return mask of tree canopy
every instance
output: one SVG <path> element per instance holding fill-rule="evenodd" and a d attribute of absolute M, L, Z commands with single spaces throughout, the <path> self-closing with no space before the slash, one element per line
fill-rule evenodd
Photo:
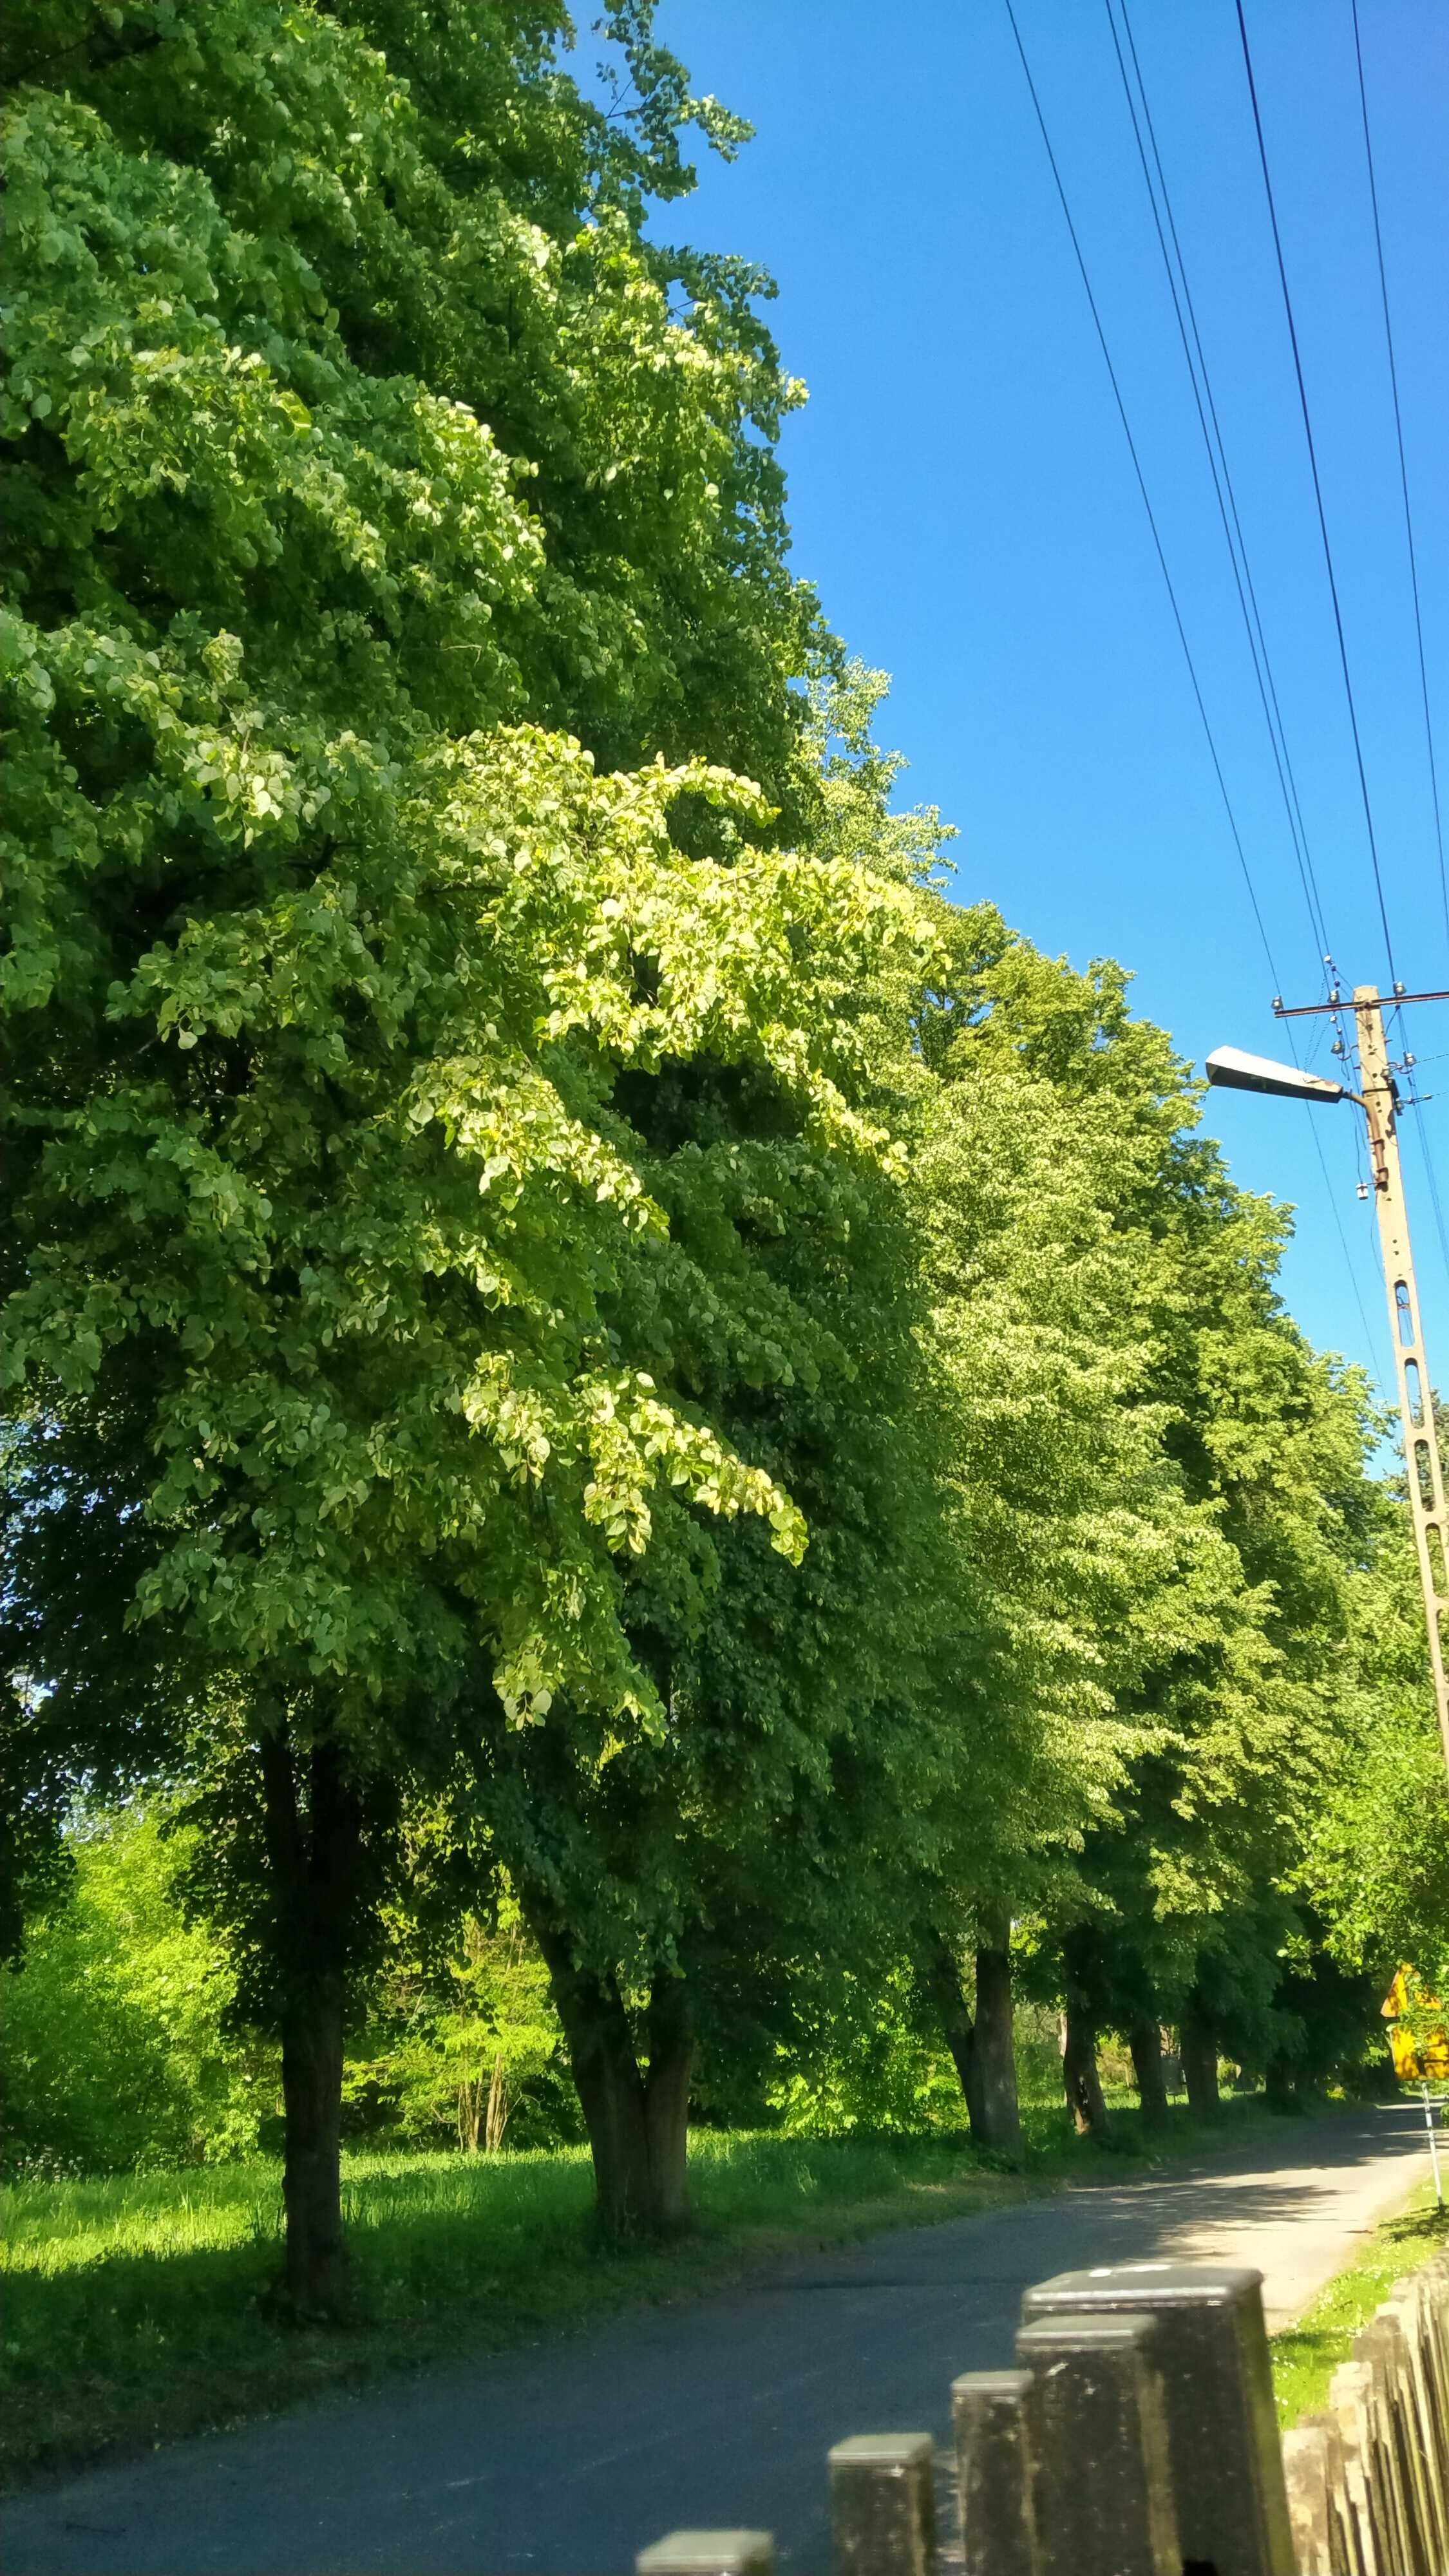
<path fill-rule="evenodd" d="M 1123 971 L 1045 958 L 986 904 L 948 900 L 947 832 L 873 740 L 882 680 L 846 657 L 790 563 L 778 430 L 798 395 L 758 314 L 770 283 L 745 263 L 661 245 L 692 137 L 729 155 L 746 133 L 655 41 L 646 0 L 610 0 L 602 84 L 575 75 L 567 20 L 543 0 L 15 2 L 0 38 L 8 177 L 0 558 L 4 911 L 5 1751 L 14 1919 L 49 1922 L 26 1977 L 56 1977 L 106 1920 L 106 1831 L 219 1943 L 226 2019 L 281 2047 L 291 2297 L 309 2315 L 345 2298 L 338 2162 L 344 2088 L 501 2138 L 510 2084 L 555 2082 L 565 2041 L 611 2226 L 681 2222 L 689 2099 L 755 2097 L 864 2015 L 945 2033 L 979 2130 L 1011 2143 L 1010 1977 L 1065 2005 L 1077 2107 L 1093 2120 L 1095 2034 L 1121 2029 L 1150 2090 L 1164 2022 L 1287 2083 L 1328 2063 L 1308 2025 L 1349 2029 L 1400 1947 L 1441 1972 L 1444 1822 L 1398 1505 L 1369 1472 L 1376 1429 L 1362 1382 L 1303 1342 L 1274 1284 L 1287 1213 L 1234 1187 L 1167 1036 L 1131 1014 Z M 428 1995 L 429 2046 L 409 2059 L 387 2012 Z M 1395 1800 L 1417 1783 L 1412 1868 L 1395 1878 Z M 381 2014 L 388 2075 L 355 2076 L 357 2033 Z M 229 2114 L 178 2097 L 173 2128 L 227 2137 Z"/>

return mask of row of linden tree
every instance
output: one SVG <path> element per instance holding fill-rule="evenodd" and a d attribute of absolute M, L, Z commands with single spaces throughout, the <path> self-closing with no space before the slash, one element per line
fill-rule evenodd
<path fill-rule="evenodd" d="M 745 132 L 655 43 L 647 0 L 608 0 L 597 78 L 570 69 L 568 22 L 538 0 L 12 0 L 1 42 L 7 166 L 3 573 L 5 1198 L 7 1936 L 57 1897 L 76 1820 L 100 1802 L 165 1796 L 185 1908 L 225 1944 L 237 2017 L 281 2043 L 289 2297 L 299 2314 L 335 2313 L 345 2296 L 339 2124 L 347 2034 L 396 1945 L 504 1921 L 546 1974 L 593 2149 L 602 2216 L 613 2229 L 682 2221 L 688 2108 L 701 2068 L 765 2064 L 889 1990 L 951 2048 L 978 2136 L 1013 2146 L 1012 1977 L 1065 2004 L 1074 2105 L 1097 2122 L 1096 2033 L 1123 2029 L 1155 2103 L 1163 2020 L 1266 2064 L 1309 2064 L 1315 1978 L 1377 1966 L 1384 1905 L 1356 1869 L 1341 1746 L 1373 1734 L 1368 1594 L 1403 1584 L 1400 1518 L 1365 1469 L 1374 1430 L 1360 1385 L 1307 1349 L 1275 1299 L 1280 1215 L 1229 1184 L 1168 1041 L 1130 1016 L 1115 969 L 1078 976 L 942 894 L 937 818 L 893 809 L 896 768 L 870 741 L 878 684 L 845 659 L 788 560 L 777 432 L 798 396 L 758 315 L 769 282 L 741 262 L 660 246 L 690 132 L 729 155 Z M 1416 1741 L 1420 1682 L 1409 1651 L 1393 1722 Z"/>

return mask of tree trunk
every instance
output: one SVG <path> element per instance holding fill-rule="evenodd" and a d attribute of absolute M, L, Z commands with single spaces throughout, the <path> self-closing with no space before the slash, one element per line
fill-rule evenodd
<path fill-rule="evenodd" d="M 648 2015 L 649 2066 L 644 2089 L 645 2122 L 652 2198 L 651 2225 L 662 2233 L 678 2233 L 688 2224 L 689 2212 L 687 2173 L 688 2107 L 694 2048 L 683 1978 L 675 1977 L 653 1986 Z"/>
<path fill-rule="evenodd" d="M 294 1980 L 282 2012 L 282 2083 L 285 2118 L 284 2201 L 286 2220 L 286 2294 L 288 2307 L 301 2320 L 335 2319 L 345 2306 L 348 2264 L 340 2206 L 340 2125 L 343 2058 L 343 1996 L 340 1978 L 321 1976 Z"/>
<path fill-rule="evenodd" d="M 1199 1996 L 1194 1992 L 1185 2007 L 1180 2030 L 1181 2055 L 1184 2081 L 1192 2114 L 1197 2119 L 1213 2119 L 1220 2110 L 1217 2034 Z"/>
<path fill-rule="evenodd" d="M 976 2008 L 973 2056 L 974 2099 L 968 2094 L 968 2110 L 973 2136 L 993 2148 L 1015 2155 L 1022 2151 L 1022 2139 L 1013 2038 L 1013 1998 L 1010 1953 L 1010 1916 L 1005 1910 L 980 1918 L 975 1956 Z"/>
<path fill-rule="evenodd" d="M 1296 2071 L 1291 2061 L 1282 2055 L 1276 2055 L 1269 2059 L 1265 2071 L 1264 2088 L 1267 2107 L 1278 2112 L 1292 2112 L 1300 2108 L 1296 2087 Z"/>
<path fill-rule="evenodd" d="M 1078 2134 L 1105 2138 L 1109 2132 L 1109 2122 L 1097 2068 L 1095 2025 L 1081 2007 L 1069 2002 L 1064 2018 L 1063 2072 L 1066 2098 Z"/>
<path fill-rule="evenodd" d="M 488 2091 L 483 2131 L 486 2154 L 494 2155 L 500 2152 L 511 2108 L 508 2097 L 503 2055 L 501 2051 L 495 2056 Z M 476 2124 L 473 2144 L 477 2144 Z"/>
<path fill-rule="evenodd" d="M 568 2001 L 555 1989 L 569 2050 L 572 2070 L 588 2132 L 595 2175 L 597 2213 L 602 2230 L 609 2236 L 623 2236 L 650 2225 L 649 2159 L 644 2119 L 643 2087 L 626 2014 L 616 1986 L 574 1978 Z"/>
<path fill-rule="evenodd" d="M 266 1837 L 277 1899 L 284 2116 L 285 2301 L 297 2319 L 311 2321 L 338 2318 L 346 2303 L 347 2266 L 340 2193 L 340 2137 L 346 1971 L 361 1846 L 361 1816 L 336 1747 L 325 1741 L 296 1756 L 280 1732 L 264 1734 L 260 1747 Z M 298 1797 L 299 1776 L 305 1783 L 305 1813 Z"/>
<path fill-rule="evenodd" d="M 654 1987 L 646 2020 L 650 2054 L 647 2070 L 639 2068 L 633 2031 L 616 1980 L 593 1975 L 576 1966 L 568 1934 L 529 1906 L 525 1914 L 549 1969 L 552 1991 L 568 2045 L 572 2072 L 589 2137 L 596 2184 L 596 2211 L 601 2230 L 610 2238 L 679 2232 L 688 2222 L 687 2113 L 693 2051 L 683 1979 L 666 1979 Z"/>
<path fill-rule="evenodd" d="M 464 2077 L 457 2086 L 457 2126 L 460 2149 L 469 2153 L 478 2153 L 483 2121 L 483 2090 L 481 2078 Z"/>
<path fill-rule="evenodd" d="M 960 2081 L 973 2143 L 1018 2155 L 1022 2144 L 1012 2033 L 1013 2017 L 1008 1915 L 983 1920 L 984 1942 L 975 1950 L 977 2010 L 974 2022 L 965 2000 L 956 1957 L 948 1941 L 932 1926 L 926 1930 L 922 1972 Z"/>
<path fill-rule="evenodd" d="M 1144 2020 L 1132 2024 L 1127 2035 L 1144 2125 L 1153 2128 L 1166 2127 L 1170 2113 L 1160 2026 L 1153 2020 Z"/>
<path fill-rule="evenodd" d="M 971 2127 L 975 2136 L 974 2026 L 963 1992 L 955 1955 L 947 1941 L 932 1927 L 927 1927 L 922 1944 L 921 1974 L 957 2072 Z"/>

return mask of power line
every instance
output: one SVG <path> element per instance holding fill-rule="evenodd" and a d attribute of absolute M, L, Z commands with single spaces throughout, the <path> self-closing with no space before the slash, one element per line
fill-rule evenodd
<path fill-rule="evenodd" d="M 1309 407 L 1273 191 L 1242 0 L 1234 0 L 1259 155 L 1303 419 L 1361 793 L 1373 876 L 1391 981 L 1398 982 L 1344 632 Z"/>
<path fill-rule="evenodd" d="M 1306 1101 L 1303 1106 L 1324 1186 L 1329 1208 L 1343 1261 L 1343 1272 L 1357 1309 L 1365 1340 L 1365 1349 L 1377 1351 L 1376 1336 L 1368 1321 L 1353 1256 L 1341 1219 L 1323 1148 L 1321 1133 L 1314 1110 Z M 1294 1032 L 1291 1026 L 1284 1024 L 1284 1032 L 1293 1062 L 1297 1065 L 1300 1061 Z M 1342 1044 L 1342 1024 L 1335 1014 L 1333 1025 Z M 1393 1362 L 1390 1356 L 1389 1378 L 1393 1376 Z"/>
<path fill-rule="evenodd" d="M 1417 1113 L 1416 1130 L 1428 1185 L 1431 1204 L 1442 1258 L 1449 1274 L 1449 1237 L 1430 1145 L 1427 1122 L 1424 1117 L 1424 1102 L 1415 1094 L 1411 1095 L 1409 1104 Z"/>
<path fill-rule="evenodd" d="M 1377 1353 L 1377 1338 L 1368 1321 L 1352 1252 L 1342 1222 L 1323 1147 L 1321 1132 L 1314 1109 L 1305 1101 L 1303 1107 L 1320 1172 L 1343 1263 L 1343 1272 L 1357 1310 L 1367 1350 Z M 1284 1033 L 1294 1065 L 1300 1062 L 1294 1029 L 1285 1022 Z M 1341 1024 L 1335 1014 L 1333 1025 L 1342 1042 Z M 1391 1354 L 1388 1376 L 1393 1377 L 1393 1363 Z"/>
<path fill-rule="evenodd" d="M 1187 271 L 1126 2 L 1121 0 L 1122 19 L 1141 101 L 1140 121 L 1110 0 L 1104 0 L 1108 22 L 1182 344 L 1283 801 L 1291 841 L 1318 955 L 1324 961 L 1329 946 L 1321 899 L 1314 872 L 1245 541 Z M 1143 133 L 1144 123 L 1153 158 L 1150 168 Z"/>
<path fill-rule="evenodd" d="M 1432 797 L 1439 876 L 1446 931 L 1449 936 L 1449 879 L 1446 874 L 1443 832 L 1430 707 L 1419 586 L 1396 361 L 1361 42 L 1358 0 L 1351 0 L 1357 74 L 1393 406 L 1409 561 L 1424 724 Z"/>
<path fill-rule="evenodd" d="M 1356 1119 L 1353 1123 L 1354 1155 L 1357 1174 L 1357 1194 L 1360 1201 L 1366 1201 L 1372 1196 L 1365 1155 L 1365 1132 Z M 1376 1223 L 1371 1238 L 1370 1265 L 1387 1299 L 1387 1280 L 1383 1264 L 1382 1249 Z M 1384 1308 L 1378 1308 L 1382 1328 L 1386 1333 L 1385 1347 L 1388 1354 L 1387 1369 L 1381 1369 L 1381 1380 L 1384 1388 L 1392 1390 L 1396 1366 L 1394 1357 L 1392 1329 L 1383 1325 Z M 1363 1308 L 1355 1286 L 1355 1298 L 1362 1318 Z M 1370 1347 L 1378 1348 L 1376 1337 L 1369 1333 Z"/>
<path fill-rule="evenodd" d="M 1282 795 L 1292 846 L 1327 989 L 1331 989 L 1327 931 L 1250 564 L 1185 261 L 1126 0 L 1120 0 L 1123 25 L 1143 111 L 1140 123 L 1110 0 L 1105 0 L 1107 17 L 1179 331 Z M 1343 1263 L 1343 1274 L 1353 1298 L 1368 1349 L 1376 1346 L 1313 1113 L 1304 1109 Z M 1144 124 L 1163 206 L 1160 212 L 1143 137 Z M 1163 226 L 1164 215 L 1177 265 L 1176 277 Z M 1292 1030 L 1286 1032 L 1295 1063 L 1297 1051 Z"/>
<path fill-rule="evenodd" d="M 1169 601 L 1253 916 L 1276 991 L 1281 986 L 1226 782 L 1133 433 L 1075 224 L 1011 0 L 1003 0 L 1102 353 Z"/>
<path fill-rule="evenodd" d="M 1447 1229 L 1421 1101 L 1416 1098 L 1413 1104 L 1418 1114 L 1418 1128 L 1420 1143 L 1442 1258 L 1449 1274 L 1449 1233 Z"/>
<path fill-rule="evenodd" d="M 1144 473 L 1081 244 L 1013 6 L 1013 0 L 1003 0 L 1033 108 L 1102 354 L 1183 653 L 1256 928 L 1276 990 L 1281 983 L 1265 928 Z M 1311 1127 L 1315 1150 L 1329 1199 L 1330 1210 L 1344 1260 L 1345 1272 L 1359 1314 L 1367 1346 L 1374 1346 L 1341 1220 L 1333 1195 L 1319 1133 Z M 1294 1060 L 1298 1060 L 1292 1031 L 1287 1032 Z M 1291 789 L 1296 804 L 1296 781 Z M 1194 316 L 1193 329 L 1196 337 L 1196 322 Z M 1306 835 L 1302 844 L 1306 854 Z M 1314 919 L 1310 903 L 1310 920 Z M 1186 291 L 1186 277 L 1184 268 L 1184 287 Z M 1311 1110 L 1304 1111 L 1312 1119 Z M 1298 817 L 1301 829 L 1301 808 Z M 1224 471 L 1226 475 L 1226 461 L 1224 456 Z M 1237 504 L 1233 503 L 1235 517 Z M 1243 557 L 1246 566 L 1246 549 Z M 1125 0 L 1124 0 L 1124 20 L 1125 20 Z"/>
<path fill-rule="evenodd" d="M 1314 1109 L 1305 1102 L 1303 1108 L 1316 1154 L 1343 1260 L 1344 1272 L 1359 1316 L 1366 1350 L 1376 1351 L 1377 1339 L 1369 1323 L 1349 1245 L 1340 1217 Z"/>

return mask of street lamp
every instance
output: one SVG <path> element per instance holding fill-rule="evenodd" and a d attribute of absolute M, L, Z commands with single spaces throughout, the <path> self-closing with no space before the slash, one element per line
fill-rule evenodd
<path fill-rule="evenodd" d="M 1308 1102 L 1333 1103 L 1346 1096 L 1345 1086 L 1302 1070 L 1231 1047 L 1216 1048 L 1205 1060 L 1209 1084 L 1301 1099 Z"/>
<path fill-rule="evenodd" d="M 1449 1689 L 1446 1685 L 1442 1621 L 1449 1616 L 1449 1565 L 1446 1561 L 1446 1502 L 1411 1248 L 1396 1125 L 1398 1098 L 1384 1043 L 1382 1012 L 1408 1000 L 1449 998 L 1438 995 L 1380 997 L 1376 986 L 1359 986 L 1353 996 L 1363 1091 L 1356 1094 L 1342 1084 L 1229 1047 L 1217 1049 L 1205 1060 L 1210 1084 L 1326 1104 L 1349 1098 L 1366 1114 L 1373 1186 L 1398 1384 L 1409 1499 L 1420 1571 L 1437 1710 L 1446 1768 L 1449 1764 Z M 1339 1006 L 1336 993 L 1330 1003 L 1306 1006 L 1303 1014 L 1335 1011 Z M 1279 1016 L 1300 1016 L 1274 1003 Z"/>

